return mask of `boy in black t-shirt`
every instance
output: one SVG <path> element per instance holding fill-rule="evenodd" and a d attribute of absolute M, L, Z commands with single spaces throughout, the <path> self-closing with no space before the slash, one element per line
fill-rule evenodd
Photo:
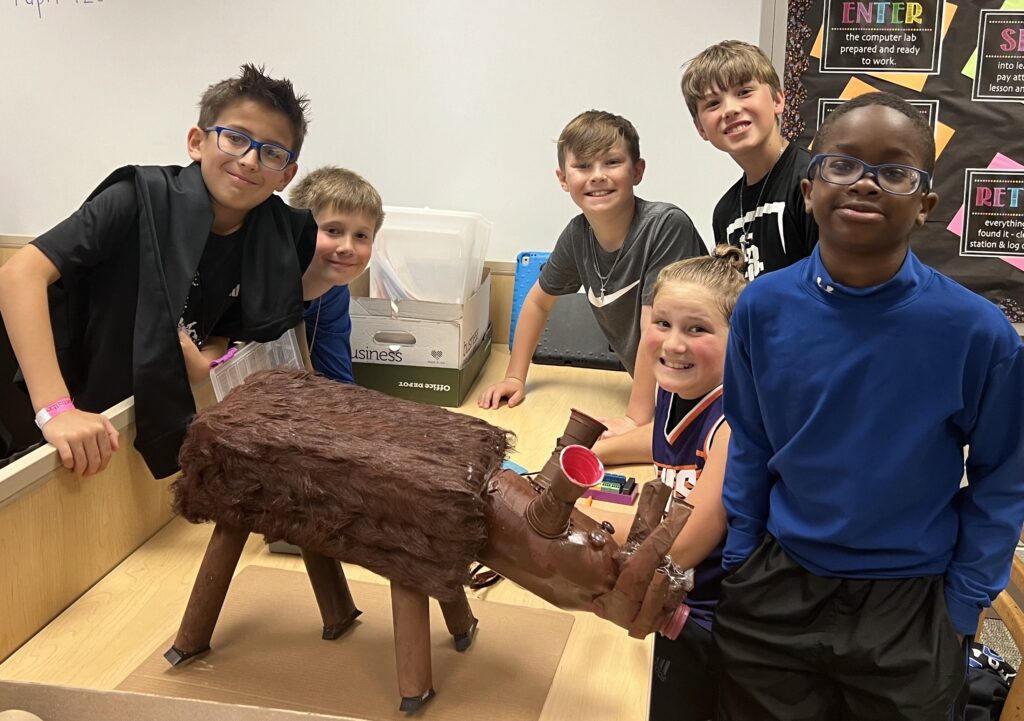
<path fill-rule="evenodd" d="M 306 132 L 306 97 L 296 97 L 290 81 L 271 79 L 254 66 L 245 65 L 240 76 L 210 86 L 201 98 L 199 123 L 188 130 L 187 146 L 192 166 L 127 166 L 109 176 L 78 211 L 14 255 L 0 270 L 0 308 L 45 439 L 56 447 L 65 466 L 87 476 L 103 469 L 118 446 L 118 434 L 101 412 L 134 393 L 137 447 L 155 477 L 168 476 L 177 469 L 177 453 L 194 408 L 189 382 L 207 376 L 211 362 L 225 351 L 228 339 L 270 341 L 301 321 L 303 298 L 321 295 L 327 287 L 303 288 L 302 274 L 314 253 L 316 227 L 309 212 L 292 210 L 273 194 L 286 188 L 297 171 L 296 160 Z"/>
<path fill-rule="evenodd" d="M 714 209 L 713 228 L 716 244 L 728 243 L 742 248 L 748 257 L 747 278 L 752 281 L 758 274 L 787 266 L 808 255 L 817 241 L 817 227 L 812 216 L 805 211 L 799 183 L 805 177 L 810 158 L 806 150 L 791 144 L 781 136 L 778 119 L 785 103 L 778 76 L 768 59 L 758 47 L 739 41 L 724 41 L 706 49 L 688 63 L 681 81 L 683 95 L 700 137 L 731 156 L 744 171 L 743 177 L 724 194 Z"/>

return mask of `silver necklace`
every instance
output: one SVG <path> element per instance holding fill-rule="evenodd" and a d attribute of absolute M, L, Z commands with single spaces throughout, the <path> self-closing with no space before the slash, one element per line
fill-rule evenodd
<path fill-rule="evenodd" d="M 625 239 L 617 251 L 613 263 L 607 274 L 603 275 L 601 274 L 598 262 L 598 253 L 597 242 L 592 227 L 588 226 L 588 230 L 594 255 L 593 258 L 593 266 L 596 274 L 600 281 L 600 299 L 604 301 L 606 285 L 614 270 L 622 253 L 623 248 L 625 244 Z"/>
<path fill-rule="evenodd" d="M 309 353 L 312 357 L 313 350 L 315 346 L 317 332 L 323 296 L 321 296 L 318 300 L 317 310 L 315 320 L 312 336 L 309 340 L 308 344 L 309 346 Z"/>
<path fill-rule="evenodd" d="M 739 188 L 738 196 L 741 224 L 741 232 L 740 245 L 745 253 L 749 244 L 747 241 L 747 232 L 756 217 L 757 210 L 760 206 L 764 191 L 776 166 L 787 146 L 783 145 L 775 161 L 761 182 L 761 187 L 758 193 L 752 212 L 754 216 L 748 222 L 743 206 L 743 192 L 745 184 L 742 181 Z M 746 176 L 744 173 L 744 180 Z"/>

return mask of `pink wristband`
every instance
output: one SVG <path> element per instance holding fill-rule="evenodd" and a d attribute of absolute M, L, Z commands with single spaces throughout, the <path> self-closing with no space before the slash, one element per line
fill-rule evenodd
<path fill-rule="evenodd" d="M 42 429 L 44 425 L 57 416 L 65 412 L 76 409 L 71 398 L 66 397 L 57 400 L 50 404 L 39 410 L 35 417 L 35 422 L 38 428 Z"/>
<path fill-rule="evenodd" d="M 671 640 L 675 640 L 678 636 L 688 619 L 690 612 L 690 607 L 685 603 L 680 603 L 663 627 L 660 631 L 661 635 Z"/>

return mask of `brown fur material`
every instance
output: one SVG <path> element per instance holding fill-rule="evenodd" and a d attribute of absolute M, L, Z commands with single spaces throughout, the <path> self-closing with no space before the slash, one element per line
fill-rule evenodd
<path fill-rule="evenodd" d="M 335 382 L 308 372 L 276 370 L 254 374 L 220 403 L 197 414 L 188 431 L 179 459 L 183 474 L 173 486 L 176 510 L 190 522 L 218 521 L 267 535 L 268 540 L 284 539 L 303 548 L 365 567 L 394 581 L 444 600 L 455 599 L 455 591 L 469 580 L 468 569 L 486 540 L 484 497 L 487 480 L 498 471 L 514 436 L 479 419 Z"/>

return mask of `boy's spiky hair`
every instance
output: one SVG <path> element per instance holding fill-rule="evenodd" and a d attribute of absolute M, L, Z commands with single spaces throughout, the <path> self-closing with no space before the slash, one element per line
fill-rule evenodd
<path fill-rule="evenodd" d="M 559 168 L 564 171 L 566 153 L 571 152 L 578 160 L 587 161 L 612 148 L 620 138 L 624 140 L 629 154 L 634 163 L 640 160 L 639 138 L 636 129 L 630 121 L 622 117 L 605 111 L 589 110 L 578 115 L 565 126 L 557 140 L 557 152 Z"/>
<path fill-rule="evenodd" d="M 710 89 L 724 90 L 754 80 L 768 86 L 774 96 L 783 90 L 777 73 L 771 62 L 761 49 L 752 44 L 737 40 L 727 40 L 708 47 L 688 62 L 681 79 L 681 89 L 688 109 L 692 117 L 697 118 L 699 102 Z"/>
<path fill-rule="evenodd" d="M 703 287 L 713 296 L 715 302 L 725 319 L 729 320 L 740 294 L 747 284 L 745 273 L 747 262 L 745 254 L 741 248 L 726 244 L 718 244 L 709 256 L 700 256 L 677 261 L 665 267 L 660 271 L 655 284 L 653 294 L 655 298 L 666 286 L 689 283 Z"/>
<path fill-rule="evenodd" d="M 908 117 L 912 123 L 915 137 L 925 166 L 921 168 L 931 174 L 934 170 L 936 150 L 933 130 L 921 112 L 907 101 L 893 94 L 885 92 L 872 92 L 860 95 L 844 103 L 828 114 L 816 133 L 813 143 L 814 148 L 822 147 L 831 131 L 833 124 L 846 114 L 855 109 L 871 106 L 881 106 L 890 108 Z"/>
<path fill-rule="evenodd" d="M 380 230 L 385 216 L 380 195 L 372 185 L 361 176 L 350 170 L 334 166 L 325 166 L 312 171 L 294 186 L 290 196 L 291 204 L 296 207 L 309 209 L 316 213 L 324 208 L 331 208 L 343 213 L 362 213 L 373 219 L 375 224 L 374 234 Z"/>
<path fill-rule="evenodd" d="M 239 76 L 218 82 L 208 87 L 202 96 L 199 104 L 200 112 L 198 124 L 203 129 L 215 125 L 218 117 L 231 105 L 242 100 L 251 100 L 285 115 L 291 127 L 293 136 L 291 150 L 298 155 L 307 132 L 308 123 L 307 112 L 309 101 L 306 95 L 297 96 L 289 79 L 273 79 L 266 74 L 263 67 L 248 63 L 241 67 Z"/>

